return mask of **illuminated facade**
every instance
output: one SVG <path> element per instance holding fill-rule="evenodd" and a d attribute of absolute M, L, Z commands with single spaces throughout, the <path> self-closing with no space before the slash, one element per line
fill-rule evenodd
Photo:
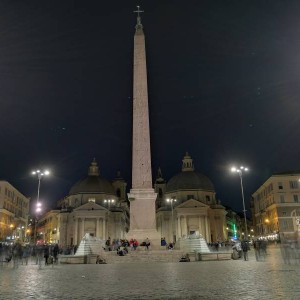
<path fill-rule="evenodd" d="M 157 221 L 157 229 L 161 236 L 166 238 L 167 242 L 181 240 L 192 234 L 200 235 L 208 242 L 224 241 L 227 240 L 226 221 L 226 210 L 216 198 L 216 193 L 213 185 L 209 178 L 202 174 L 195 171 L 193 161 L 190 155 L 187 152 L 183 159 L 182 170 L 183 171 L 172 177 L 167 183 L 162 177 L 160 169 L 155 184 L 155 190 L 158 195 L 157 202 L 157 211 L 156 215 Z"/>
<path fill-rule="evenodd" d="M 0 181 L 0 241 L 8 241 L 18 239 L 24 242 L 26 240 L 29 209 L 29 199 L 20 192 L 7 181 Z"/>
<path fill-rule="evenodd" d="M 74 245 L 78 245 L 85 234 L 88 233 L 98 238 L 105 240 L 109 238 L 114 239 L 124 238 L 129 229 L 129 210 L 128 203 L 126 199 L 126 183 L 121 177 L 120 172 L 118 172 L 116 178 L 111 182 L 100 175 L 100 172 L 95 158 L 89 167 L 88 176 L 74 184 L 71 188 L 68 195 L 59 201 L 57 206 L 61 208 L 55 219 L 58 225 L 53 225 L 54 215 L 52 218 L 52 225 L 50 226 L 51 222 L 46 222 L 47 217 L 43 217 L 45 225 L 45 229 L 39 228 L 40 232 L 47 232 L 48 236 L 52 231 L 52 241 L 58 242 L 61 246 Z M 54 228 L 56 232 L 54 236 Z"/>
<path fill-rule="evenodd" d="M 252 207 L 254 223 L 256 230 L 256 235 L 268 238 L 269 239 L 293 239 L 298 237 L 299 226 L 300 222 L 300 184 L 299 180 L 300 176 L 300 172 L 287 172 L 283 173 L 278 173 L 273 175 L 261 186 L 258 189 L 252 196 Z"/>

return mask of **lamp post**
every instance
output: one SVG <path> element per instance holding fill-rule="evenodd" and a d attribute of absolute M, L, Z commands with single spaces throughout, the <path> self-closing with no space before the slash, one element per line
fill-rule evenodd
<path fill-rule="evenodd" d="M 32 175 L 37 176 L 38 180 L 38 184 L 37 197 L 35 213 L 35 220 L 34 237 L 34 244 L 36 244 L 37 226 L 37 216 L 41 211 L 41 203 L 39 202 L 40 194 L 40 190 L 41 180 L 43 176 L 47 176 L 50 175 L 50 172 L 47 170 L 42 171 L 38 170 L 34 170 L 36 171 L 32 171 Z"/>
<path fill-rule="evenodd" d="M 246 167 L 241 166 L 240 168 L 232 167 L 231 170 L 233 172 L 235 172 L 239 174 L 240 178 L 241 190 L 242 196 L 243 208 L 244 216 L 245 228 L 245 232 L 244 239 L 247 240 L 248 238 L 247 222 L 246 215 L 245 203 L 244 196 L 243 179 L 242 180 L 243 174 L 243 172 L 247 172 L 249 169 Z"/>
<path fill-rule="evenodd" d="M 169 199 L 166 199 L 167 202 L 171 204 L 171 208 L 172 220 L 172 233 L 173 245 L 175 241 L 174 234 L 174 217 L 173 206 L 173 202 L 176 202 L 177 201 L 175 197 L 170 198 L 172 199 L 167 198 Z"/>

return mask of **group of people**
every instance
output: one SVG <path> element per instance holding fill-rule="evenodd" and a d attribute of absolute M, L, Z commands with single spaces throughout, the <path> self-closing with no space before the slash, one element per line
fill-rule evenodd
<path fill-rule="evenodd" d="M 2 262 L 8 262 L 13 261 L 14 267 L 18 267 L 19 263 L 26 265 L 28 265 L 28 260 L 31 256 L 36 258 L 36 264 L 40 264 L 44 258 L 45 265 L 58 262 L 58 255 L 60 250 L 58 244 L 51 245 L 45 244 L 37 245 L 35 246 L 27 244 L 23 244 L 19 241 L 17 241 L 13 244 L 5 244 L 0 243 L 0 258 Z"/>
<path fill-rule="evenodd" d="M 149 250 L 151 244 L 149 238 L 146 238 L 143 242 L 139 244 L 137 240 L 133 238 L 128 241 L 127 239 L 115 239 L 111 241 L 110 237 L 106 240 L 104 250 L 109 251 L 117 251 L 118 255 L 122 256 L 126 255 L 129 251 L 130 248 L 133 251 L 137 250 L 138 247 L 145 247 L 145 250 Z"/>

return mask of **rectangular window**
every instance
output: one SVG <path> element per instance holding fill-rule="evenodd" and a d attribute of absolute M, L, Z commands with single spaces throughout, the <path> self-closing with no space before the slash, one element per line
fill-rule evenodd
<path fill-rule="evenodd" d="M 209 202 L 210 202 L 210 196 L 206 195 L 206 201 Z"/>
<path fill-rule="evenodd" d="M 278 189 L 283 189 L 283 185 L 282 182 L 278 182 Z"/>
<path fill-rule="evenodd" d="M 282 216 L 286 216 L 286 212 L 282 212 Z"/>
<path fill-rule="evenodd" d="M 298 181 L 289 181 L 290 189 L 297 189 L 298 187 Z"/>
<path fill-rule="evenodd" d="M 286 220 L 283 220 L 282 223 L 282 227 L 285 229 L 287 229 L 287 226 L 288 224 Z"/>
<path fill-rule="evenodd" d="M 293 195 L 294 201 L 295 202 L 299 203 L 297 202 L 299 202 L 298 197 L 298 195 Z"/>
<path fill-rule="evenodd" d="M 280 195 L 280 202 L 283 203 L 285 202 L 284 195 Z"/>

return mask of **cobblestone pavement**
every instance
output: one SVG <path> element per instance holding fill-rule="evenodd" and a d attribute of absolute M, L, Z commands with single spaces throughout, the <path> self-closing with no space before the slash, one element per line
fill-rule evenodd
<path fill-rule="evenodd" d="M 6 300 L 15 299 L 21 300 L 26 299 L 78 299 L 82 300 L 97 299 L 226 299 L 300 299 L 300 287 L 299 283 L 300 265 L 293 263 L 289 265 L 283 262 L 279 248 L 274 247 L 268 249 L 267 259 L 263 262 L 256 262 L 253 249 L 249 253 L 249 261 L 238 260 L 182 263 L 142 264 L 86 265 L 66 265 L 44 266 L 40 269 L 32 262 L 27 266 L 20 265 L 17 269 L 11 265 L 0 267 L 0 299 Z"/>

